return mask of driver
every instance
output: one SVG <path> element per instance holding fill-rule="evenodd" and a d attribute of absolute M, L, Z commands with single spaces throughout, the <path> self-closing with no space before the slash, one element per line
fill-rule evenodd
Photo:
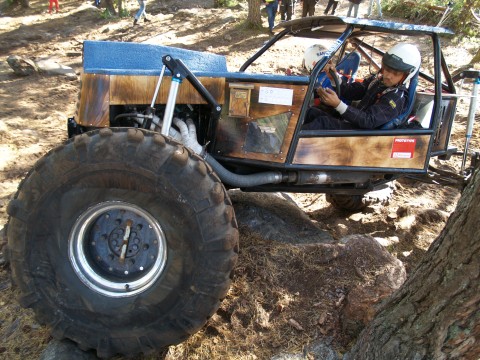
<path fill-rule="evenodd" d="M 328 75 L 333 86 L 335 82 L 329 70 L 333 70 L 339 79 L 342 98 L 353 101 L 360 100 L 356 106 L 346 104 L 340 100 L 335 91 L 329 88 L 318 88 L 318 94 L 323 104 L 335 111 L 328 112 L 312 106 L 307 113 L 303 130 L 329 129 L 337 130 L 352 129 L 376 129 L 404 112 L 408 102 L 408 92 L 406 84 L 415 74 L 420 69 L 421 57 L 416 45 L 401 43 L 394 46 L 385 53 L 382 59 L 382 66 L 379 72 L 370 76 L 362 82 L 356 82 L 348 83 L 338 76 L 333 65 L 327 64 L 324 70 Z"/>

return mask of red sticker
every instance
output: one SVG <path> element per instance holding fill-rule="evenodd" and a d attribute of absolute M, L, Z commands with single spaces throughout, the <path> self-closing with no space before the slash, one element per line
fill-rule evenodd
<path fill-rule="evenodd" d="M 391 158 L 409 159 L 413 158 L 416 143 L 416 139 L 398 138 L 394 138 L 392 149 Z"/>

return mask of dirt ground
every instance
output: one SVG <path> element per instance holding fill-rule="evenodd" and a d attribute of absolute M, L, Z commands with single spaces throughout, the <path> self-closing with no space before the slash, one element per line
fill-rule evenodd
<path fill-rule="evenodd" d="M 42 155 L 66 139 L 66 118 L 74 115 L 80 81 L 61 76 L 35 75 L 20 77 L 13 74 L 6 61 L 8 55 L 22 55 L 34 59 L 49 58 L 80 72 L 82 41 L 89 39 L 159 43 L 226 55 L 229 69 L 235 70 L 269 38 L 267 30 L 259 31 L 245 29 L 242 24 L 246 16 L 247 4 L 242 4 L 233 9 L 212 9 L 209 1 L 159 1 L 148 3 L 147 11 L 153 21 L 132 27 L 133 18 L 105 19 L 91 1 L 60 0 L 60 13 L 48 14 L 48 2 L 32 0 L 30 10 L 0 8 L 0 249 L 4 242 L 4 227 L 7 221 L 6 207 L 24 175 Z M 241 253 L 231 292 L 220 309 L 203 330 L 184 343 L 170 349 L 169 359 L 265 359 L 281 352 L 301 352 L 304 345 L 321 336 L 330 339 L 340 352 L 347 348 L 349 339 L 343 336 L 334 304 L 339 294 L 348 288 L 349 281 L 340 269 L 313 270 L 292 260 L 307 255 L 297 248 L 263 239 L 242 228 L 240 244 Z M 349 234 L 367 234 L 383 239 L 388 250 L 405 264 L 407 271 L 411 271 L 442 229 L 449 215 L 454 209 L 460 194 L 456 189 L 410 181 L 396 182 L 393 200 L 386 206 L 372 205 L 362 213 L 352 214 L 337 210 L 327 203 L 323 194 L 290 194 L 307 215 L 337 240 Z M 10 272 L 1 252 L 0 257 L 0 359 L 36 359 L 51 339 L 47 329 L 35 322 L 31 311 L 22 309 L 15 300 L 17 292 L 10 280 Z M 290 67 L 294 73 L 301 71 L 301 60 L 306 44 L 293 42 L 289 46 L 266 55 L 261 63 L 252 67 L 252 71 L 283 73 Z M 444 44 L 447 63 L 454 69 L 469 62 L 476 44 L 454 41 Z M 469 98 L 459 100 L 459 108 L 451 143 L 463 151 Z M 275 310 L 266 305 L 273 300 L 278 309 L 288 309 L 266 328 L 251 319 L 257 319 L 266 308 L 272 314 Z M 480 148 L 478 122 L 474 129 L 471 148 Z M 304 332 L 293 328 L 287 322 L 291 317 L 305 326 Z M 128 0 L 125 5 L 133 16 L 138 7 L 137 1 Z M 452 169 L 460 170 L 461 157 L 456 157 L 447 165 Z M 318 307 L 323 308 L 327 318 L 318 327 Z M 322 0 L 317 6 L 318 14 L 323 10 L 326 1 Z M 466 84 L 462 92 L 470 95 L 470 85 Z M 344 2 L 337 13 L 346 15 Z M 364 2 L 360 9 L 360 16 L 367 12 Z M 301 288 L 290 285 L 301 280 Z M 286 276 L 285 268 L 292 271 Z"/>

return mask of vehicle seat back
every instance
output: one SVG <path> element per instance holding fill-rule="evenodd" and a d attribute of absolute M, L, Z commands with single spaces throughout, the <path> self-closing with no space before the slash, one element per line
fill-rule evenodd
<path fill-rule="evenodd" d="M 408 87 L 408 96 L 407 105 L 405 111 L 401 114 L 395 118 L 386 123 L 379 127 L 379 129 L 384 130 L 388 130 L 397 128 L 405 123 L 408 119 L 408 118 L 412 111 L 415 101 L 416 90 L 418 82 L 418 71 L 412 78 Z"/>
<path fill-rule="evenodd" d="M 361 55 L 357 52 L 352 52 L 350 53 L 346 53 L 345 55 L 336 67 L 338 72 L 342 74 L 348 78 L 349 82 L 353 82 L 355 80 L 361 59 Z"/>
<path fill-rule="evenodd" d="M 355 80 L 361 59 L 361 55 L 357 52 L 353 52 L 351 53 L 346 53 L 345 55 L 336 67 L 338 73 L 342 74 L 345 79 L 349 82 L 353 82 Z M 317 80 L 318 87 L 327 87 L 332 88 L 331 83 L 325 72 L 321 72 Z"/>

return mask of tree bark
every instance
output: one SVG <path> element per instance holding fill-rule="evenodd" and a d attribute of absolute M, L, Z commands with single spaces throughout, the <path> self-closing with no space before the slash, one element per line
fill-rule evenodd
<path fill-rule="evenodd" d="M 478 170 L 464 191 L 455 211 L 449 219 L 444 229 L 439 236 L 432 244 L 419 265 L 402 287 L 384 304 L 370 324 L 363 330 L 354 346 L 345 358 L 350 360 L 375 359 L 452 359 L 477 360 L 480 353 L 480 235 L 478 229 L 478 220 L 480 216 L 480 174 Z"/>
<path fill-rule="evenodd" d="M 106 4 L 106 9 L 108 10 L 111 15 L 116 15 L 117 13 L 115 9 L 113 4 L 113 0 L 105 0 Z"/>
<path fill-rule="evenodd" d="M 13 4 L 20 4 L 22 8 L 30 8 L 29 0 L 13 0 L 12 3 Z"/>
<path fill-rule="evenodd" d="M 118 7 L 118 13 L 121 17 L 123 14 L 123 0 L 119 0 L 117 1 Z"/>
<path fill-rule="evenodd" d="M 262 22 L 260 10 L 262 5 L 262 1 L 260 0 L 248 0 L 248 10 L 247 23 L 247 27 L 252 28 L 262 28 Z"/>

